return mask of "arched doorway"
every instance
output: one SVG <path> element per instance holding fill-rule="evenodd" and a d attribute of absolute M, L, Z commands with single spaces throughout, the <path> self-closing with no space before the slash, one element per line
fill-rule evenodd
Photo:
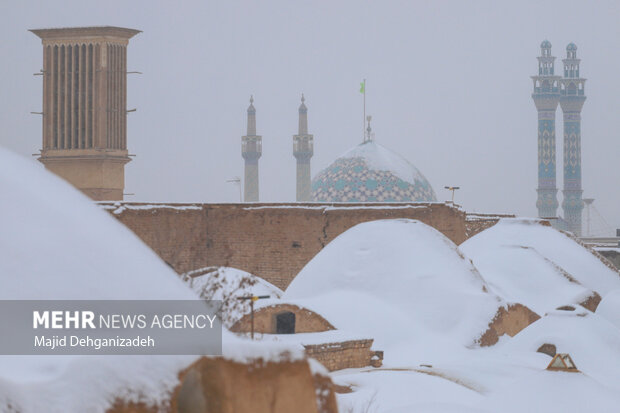
<path fill-rule="evenodd" d="M 284 312 L 276 315 L 276 334 L 295 334 L 295 314 L 291 312 Z"/>

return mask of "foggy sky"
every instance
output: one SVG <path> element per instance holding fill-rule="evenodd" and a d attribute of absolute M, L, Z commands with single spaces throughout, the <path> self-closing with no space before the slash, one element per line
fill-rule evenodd
<path fill-rule="evenodd" d="M 136 156 L 126 169 L 126 200 L 180 202 L 238 202 L 239 189 L 225 180 L 244 174 L 239 141 L 245 133 L 248 98 L 253 93 L 257 112 L 257 133 L 263 136 L 263 155 L 260 161 L 260 201 L 295 201 L 295 160 L 292 154 L 292 135 L 297 133 L 297 110 L 301 93 L 305 94 L 309 117 L 309 130 L 314 136 L 313 176 L 346 150 L 362 141 L 362 100 L 358 82 L 367 78 L 367 113 L 372 115 L 376 141 L 402 155 L 419 168 L 433 186 L 440 201 L 450 199 L 444 185 L 460 185 L 455 200 L 468 211 L 513 213 L 536 217 L 537 157 L 537 115 L 532 99 L 532 75 L 536 74 L 541 40 L 550 40 L 558 74 L 567 43 L 576 42 L 587 98 L 582 113 L 582 168 L 584 197 L 593 197 L 597 208 L 613 228 L 620 228 L 619 156 L 620 152 L 620 2 L 614 1 L 402 1 L 361 2 L 357 1 L 95 1 L 75 0 L 59 2 L 37 1 L 3 1 L 0 5 L 1 64 L 0 145 L 31 158 L 41 148 L 41 117 L 28 112 L 41 110 L 42 77 L 31 75 L 42 68 L 41 41 L 26 29 L 49 27 L 113 25 L 143 30 L 128 45 L 128 70 L 145 73 L 128 77 L 128 108 L 137 108 L 137 112 L 128 114 L 128 151 Z M 556 118 L 558 189 L 562 188 L 562 112 L 558 106 Z"/>

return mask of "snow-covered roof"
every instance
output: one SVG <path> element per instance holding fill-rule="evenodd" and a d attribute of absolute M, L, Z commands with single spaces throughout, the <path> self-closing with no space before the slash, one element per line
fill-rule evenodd
<path fill-rule="evenodd" d="M 0 193 L 6 194 L 0 207 L 0 299 L 73 299 L 86 300 L 109 299 L 198 299 L 197 295 L 150 249 L 132 232 L 67 183 L 44 170 L 41 165 L 0 148 Z M 178 373 L 197 358 L 189 356 L 0 356 L 0 412 L 8 405 L 23 413 L 48 412 L 105 411 L 117 396 L 131 401 L 157 404 L 166 400 L 178 382 Z M 254 358 L 277 359 L 285 352 L 291 358 L 303 356 L 296 346 L 282 344 L 266 346 L 259 343 L 249 343 L 224 330 L 223 335 L 223 349 L 225 357 L 241 361 Z"/>
<path fill-rule="evenodd" d="M 609 292 L 609 293 L 603 297 L 596 310 L 596 314 L 604 318 L 608 321 L 615 325 L 620 330 L 620 289 Z"/>
<path fill-rule="evenodd" d="M 314 202 L 436 202 L 436 195 L 430 184 L 417 168 L 404 158 L 373 141 L 367 141 L 351 149 L 338 158 L 329 166 L 317 174 L 312 181 L 312 194 Z"/>
<path fill-rule="evenodd" d="M 181 277 L 190 287 L 194 291 L 202 298 L 210 300 L 222 300 L 222 320 L 225 326 L 229 328 L 238 320 L 250 311 L 250 304 L 248 300 L 239 300 L 239 297 L 248 296 L 269 296 L 270 300 L 276 300 L 283 294 L 282 290 L 265 280 L 250 273 L 232 267 L 206 267 L 185 273 Z M 267 300 L 259 300 L 260 303 Z"/>
<path fill-rule="evenodd" d="M 305 266 L 289 286 L 282 297 L 283 301 L 290 300 L 313 309 L 330 321 L 338 329 L 345 329 L 365 334 L 375 339 L 375 347 L 383 349 L 405 338 L 424 338 L 424 344 L 416 340 L 420 346 L 432 346 L 438 341 L 449 342 L 453 346 L 469 345 L 485 331 L 500 305 L 504 304 L 499 298 L 487 292 L 485 283 L 474 266 L 462 255 L 451 241 L 433 228 L 415 220 L 400 219 L 375 221 L 359 224 L 340 235 L 330 243 Z M 386 357 L 392 355 L 386 350 Z"/>
<path fill-rule="evenodd" d="M 534 219 L 506 218 L 462 243 L 459 247 L 473 262 L 484 278 L 495 292 L 506 300 L 520 302 L 541 315 L 563 304 L 578 303 L 590 296 L 596 291 L 601 297 L 615 289 L 620 289 L 620 274 L 607 265 L 592 251 L 580 244 L 572 237 Z"/>

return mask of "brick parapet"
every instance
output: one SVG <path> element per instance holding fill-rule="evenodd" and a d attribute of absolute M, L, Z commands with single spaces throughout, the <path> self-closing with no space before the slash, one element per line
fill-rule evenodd
<path fill-rule="evenodd" d="M 380 366 L 383 356 L 383 352 L 370 350 L 374 339 L 363 339 L 359 340 L 352 340 L 341 342 L 336 342 L 308 345 L 304 345 L 306 355 L 317 360 L 326 367 L 329 371 L 333 371 L 348 368 L 359 368 L 372 365 L 376 367 Z"/>
<path fill-rule="evenodd" d="M 449 205 L 439 203 L 399 204 L 340 204 L 284 203 L 204 204 L 162 204 L 115 202 L 102 202 L 98 204 L 128 227 L 177 272 L 182 273 L 206 266 L 222 266 L 235 267 L 261 277 L 284 290 L 301 269 L 327 244 L 346 230 L 362 222 L 384 219 L 406 218 L 419 220 L 437 229 L 458 245 L 466 239 L 466 225 L 465 212 Z"/>

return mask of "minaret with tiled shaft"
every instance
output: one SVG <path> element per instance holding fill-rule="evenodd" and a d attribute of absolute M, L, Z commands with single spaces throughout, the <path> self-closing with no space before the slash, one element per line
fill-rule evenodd
<path fill-rule="evenodd" d="M 582 211 L 584 207 L 582 198 L 581 155 L 581 110 L 586 99 L 584 87 L 586 79 L 580 77 L 579 65 L 581 60 L 577 58 L 577 46 L 571 42 L 567 47 L 567 58 L 563 59 L 564 69 L 564 75 L 561 81 L 561 91 L 560 105 L 563 112 L 564 128 L 564 186 L 562 207 L 564 211 L 564 218 L 568 224 L 569 230 L 577 236 L 581 236 L 582 228 Z"/>
<path fill-rule="evenodd" d="M 556 151 L 555 114 L 560 98 L 560 81 L 561 77 L 554 74 L 554 58 L 551 54 L 551 43 L 546 40 L 541 43 L 541 54 L 538 58 L 538 75 L 532 77 L 534 85 L 534 90 L 532 96 L 538 112 L 538 196 L 536 204 L 538 211 L 538 216 L 547 218 L 556 217 L 558 208 L 556 178 Z"/>
<path fill-rule="evenodd" d="M 305 104 L 305 99 L 302 93 L 301 104 L 299 108 L 299 115 L 298 134 L 293 136 L 293 154 L 297 161 L 296 178 L 296 202 L 309 202 L 311 198 L 311 167 L 310 162 L 313 155 L 313 135 L 308 134 L 308 127 L 307 108 Z"/>
<path fill-rule="evenodd" d="M 250 105 L 247 110 L 247 135 L 242 137 L 242 155 L 245 161 L 244 174 L 244 202 L 259 202 L 259 196 L 258 161 L 262 154 L 262 137 L 256 135 L 256 111 L 253 103 L 254 99 L 251 95 L 250 100 Z"/>
<path fill-rule="evenodd" d="M 70 183 L 94 200 L 122 200 L 124 188 L 124 165 L 130 161 L 127 149 L 127 47 L 129 40 L 141 31 L 127 28 L 105 26 L 99 27 L 59 28 L 30 30 L 43 41 L 43 129 L 42 146 L 39 159 L 45 167 Z"/>

